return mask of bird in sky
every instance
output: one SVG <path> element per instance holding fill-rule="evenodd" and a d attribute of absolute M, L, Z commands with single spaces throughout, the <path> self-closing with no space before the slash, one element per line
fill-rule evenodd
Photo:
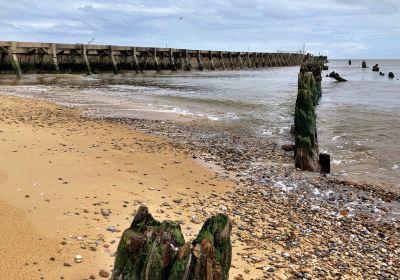
<path fill-rule="evenodd" d="M 180 17 L 179 19 L 180 21 L 183 20 L 183 17 Z"/>

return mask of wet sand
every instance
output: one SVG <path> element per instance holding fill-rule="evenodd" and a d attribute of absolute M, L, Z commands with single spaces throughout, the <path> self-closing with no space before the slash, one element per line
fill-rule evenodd
<path fill-rule="evenodd" d="M 120 231 L 130 226 L 133 214 L 140 205 L 147 205 L 155 217 L 162 219 L 182 220 L 184 234 L 197 235 L 200 225 L 189 222 L 192 210 L 190 201 L 214 191 L 224 192 L 232 189 L 232 183 L 218 177 L 213 171 L 197 162 L 183 150 L 176 149 L 167 142 L 130 129 L 125 126 L 106 122 L 85 120 L 79 116 L 80 112 L 74 109 L 63 109 L 49 103 L 10 97 L 0 97 L 0 228 L 0 255 L 1 279 L 61 279 L 88 279 L 91 274 L 97 276 L 100 269 L 111 271 Z M 185 198 L 186 210 L 181 212 L 172 208 L 161 213 L 160 206 L 164 201 L 172 204 L 175 197 Z M 83 256 L 83 263 L 75 263 L 74 258 L 77 254 Z M 109 226 L 116 226 L 117 232 L 106 231 Z M 64 266 L 65 261 L 72 266 Z"/>

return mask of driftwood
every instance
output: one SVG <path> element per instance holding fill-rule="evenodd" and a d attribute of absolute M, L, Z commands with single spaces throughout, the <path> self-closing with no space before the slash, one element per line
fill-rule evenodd
<path fill-rule="evenodd" d="M 146 207 L 141 206 L 138 211 L 129 229 L 125 230 L 119 244 L 111 280 L 206 280 L 210 279 L 217 280 L 228 280 L 231 261 L 232 250 L 230 238 L 232 226 L 227 215 L 219 214 L 208 219 L 204 224 L 196 239 L 191 243 L 185 243 L 179 224 L 171 221 L 165 221 L 161 223 L 153 218 Z"/>

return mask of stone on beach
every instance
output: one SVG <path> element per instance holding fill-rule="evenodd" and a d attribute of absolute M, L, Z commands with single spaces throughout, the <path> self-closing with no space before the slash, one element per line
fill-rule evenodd
<path fill-rule="evenodd" d="M 391 79 L 395 78 L 394 77 L 394 73 L 393 72 L 389 72 L 388 77 Z"/>
<path fill-rule="evenodd" d="M 372 69 L 372 71 L 377 72 L 379 72 L 379 65 L 377 64 L 375 64 Z"/>

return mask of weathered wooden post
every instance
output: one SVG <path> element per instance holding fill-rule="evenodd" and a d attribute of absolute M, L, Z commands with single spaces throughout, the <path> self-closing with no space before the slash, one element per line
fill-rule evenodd
<path fill-rule="evenodd" d="M 51 50 L 52 58 L 56 73 L 59 73 L 60 71 L 60 70 L 57 58 L 57 51 L 56 44 L 51 44 Z"/>
<path fill-rule="evenodd" d="M 219 214 L 208 219 L 204 224 L 196 239 L 191 243 L 185 243 L 179 224 L 169 221 L 160 222 L 154 219 L 148 211 L 147 207 L 141 206 L 136 214 L 131 226 L 123 233 L 118 247 L 114 265 L 114 270 L 110 280 L 210 280 L 228 280 L 232 254 L 232 248 L 230 239 L 232 226 L 227 215 Z"/>
<path fill-rule="evenodd" d="M 295 166 L 303 170 L 312 171 L 314 172 L 319 171 L 318 156 L 317 132 L 316 129 L 316 117 L 314 103 L 314 99 L 317 91 L 314 78 L 311 72 L 300 72 L 298 79 L 298 92 L 295 110 L 295 144 L 296 148 L 295 153 Z"/>
<path fill-rule="evenodd" d="M 11 44 L 10 45 L 8 49 L 8 53 L 10 60 L 12 66 L 17 77 L 17 79 L 22 79 L 23 77 L 21 68 L 18 60 L 17 53 L 17 43 L 13 41 L 9 43 Z"/>
<path fill-rule="evenodd" d="M 302 64 L 298 78 L 298 92 L 295 110 L 295 122 L 294 126 L 295 130 L 295 166 L 304 170 L 328 173 L 330 172 L 330 155 L 326 154 L 319 154 L 317 133 L 315 108 L 321 95 L 321 83 L 322 77 L 321 73 L 323 62 L 321 59 L 310 57 Z"/>
<path fill-rule="evenodd" d="M 91 69 L 87 55 L 87 45 L 83 44 L 81 46 L 81 53 L 82 59 L 85 65 L 86 65 L 87 73 L 89 75 L 93 74 L 92 73 Z"/>

